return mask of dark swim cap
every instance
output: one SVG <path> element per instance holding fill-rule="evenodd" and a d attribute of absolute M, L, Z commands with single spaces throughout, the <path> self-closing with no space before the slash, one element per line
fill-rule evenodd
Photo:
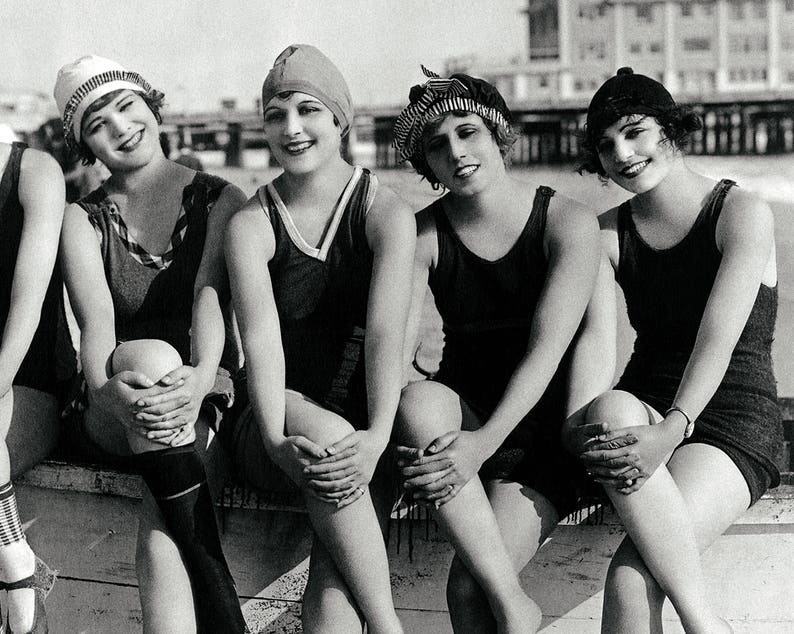
<path fill-rule="evenodd" d="M 676 104 L 670 93 L 661 83 L 645 75 L 635 74 L 631 67 L 622 67 L 600 87 L 592 97 L 587 113 L 586 129 L 588 135 L 598 134 L 622 117 L 631 114 L 661 115 L 675 108 Z"/>

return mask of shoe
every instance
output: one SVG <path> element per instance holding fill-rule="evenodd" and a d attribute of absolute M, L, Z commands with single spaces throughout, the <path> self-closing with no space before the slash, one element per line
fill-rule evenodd
<path fill-rule="evenodd" d="M 53 587 L 57 571 L 54 571 L 36 555 L 34 574 L 15 582 L 7 583 L 0 582 L 0 590 L 10 591 L 27 588 L 31 588 L 35 590 L 34 619 L 32 629 L 23 634 L 47 634 L 49 630 L 45 606 L 45 599 Z M 15 634 L 11 631 L 7 616 L 0 629 L 0 634 Z"/>

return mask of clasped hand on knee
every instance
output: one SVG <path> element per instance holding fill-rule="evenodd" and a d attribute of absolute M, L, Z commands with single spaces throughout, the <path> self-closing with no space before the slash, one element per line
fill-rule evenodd
<path fill-rule="evenodd" d="M 293 436 L 286 438 L 280 452 L 283 457 L 280 465 L 302 490 L 316 499 L 342 508 L 362 497 L 373 476 L 376 466 L 385 447 L 386 442 L 370 431 L 358 430 L 343 438 L 330 447 L 323 448 L 302 436 Z"/>
<path fill-rule="evenodd" d="M 176 446 L 188 443 L 195 439 L 194 427 L 203 394 L 193 392 L 197 382 L 190 366 L 184 366 L 163 377 L 157 384 L 143 373 L 127 370 L 116 373 L 98 389 L 92 392 L 92 404 L 110 416 L 131 432 L 161 444 Z"/>
<path fill-rule="evenodd" d="M 624 494 L 629 494 L 639 490 L 660 465 L 664 463 L 675 448 L 678 440 L 675 428 L 663 422 L 652 425 L 642 425 L 609 430 L 609 423 L 587 423 L 578 425 L 569 421 L 563 431 L 563 441 L 567 449 L 579 458 L 596 481 L 607 487 L 613 488 Z"/>
<path fill-rule="evenodd" d="M 484 453 L 475 432 L 461 431 L 449 432 L 434 440 L 424 449 L 401 446 L 397 447 L 398 463 L 404 480 L 404 487 L 418 503 L 435 505 L 436 509 L 453 499 L 460 491 L 477 473 L 488 456 Z"/>
<path fill-rule="evenodd" d="M 202 376 L 197 368 L 187 365 L 183 365 L 160 378 L 157 384 L 160 392 L 139 397 L 135 402 L 133 408 L 135 423 L 145 430 L 147 439 L 173 446 L 179 446 L 195 439 L 195 424 L 199 414 L 203 400 L 211 387 L 211 379 Z"/>

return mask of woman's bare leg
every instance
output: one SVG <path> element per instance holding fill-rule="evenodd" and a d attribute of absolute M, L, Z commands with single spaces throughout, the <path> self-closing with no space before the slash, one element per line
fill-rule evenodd
<path fill-rule="evenodd" d="M 360 611 L 367 624 L 368 632 L 374 634 L 402 632 L 393 604 L 386 550 L 372 500 L 368 490 L 358 500 L 342 508 L 306 495 L 306 504 L 315 533 L 323 547 L 314 547 L 313 554 L 319 555 L 310 568 L 310 578 L 304 602 L 303 628 L 306 633 L 347 632 L 361 631 Z M 341 418 L 293 392 L 288 392 L 286 399 L 287 432 L 291 435 L 300 435 L 323 447 L 328 447 L 353 432 L 353 427 Z"/>
<path fill-rule="evenodd" d="M 547 499 L 535 491 L 518 483 L 504 480 L 488 480 L 484 485 L 516 574 L 523 570 L 535 554 L 538 548 L 559 522 L 558 512 Z M 487 632 L 497 632 L 497 624 L 491 612 L 486 594 L 460 559 L 454 557 L 447 586 L 447 600 L 455 631 Z"/>
<path fill-rule="evenodd" d="M 523 633 L 536 631 L 540 623 L 540 609 L 524 592 L 519 583 L 517 574 L 504 574 L 508 570 L 514 570 L 513 561 L 503 541 L 497 520 L 479 478 L 475 477 L 466 484 L 455 497 L 435 511 L 435 517 L 445 530 L 462 565 L 467 570 L 486 594 L 491 615 L 497 623 L 497 632 Z M 401 444 L 424 449 L 432 440 L 448 432 L 460 429 L 464 424 L 464 405 L 456 393 L 442 384 L 426 381 L 411 384 L 404 389 L 398 412 L 398 439 Z M 463 623 L 453 616 L 453 625 Z M 462 626 L 457 629 L 464 632 L 472 630 Z M 468 418 L 474 417 L 469 410 L 465 408 Z"/>
<path fill-rule="evenodd" d="M 684 496 L 667 467 L 662 464 L 638 491 L 625 495 L 610 487 L 605 487 L 630 537 L 618 550 L 610 566 L 606 583 L 602 624 L 602 632 L 661 632 L 661 606 L 665 595 L 671 599 L 686 631 L 692 634 L 730 631 L 727 623 L 716 614 L 708 601 L 696 534 Z M 634 397 L 626 392 L 611 391 L 596 399 L 587 411 L 587 422 L 607 422 L 612 429 L 658 422 L 661 418 L 658 412 L 651 411 Z"/>
<path fill-rule="evenodd" d="M 197 439 L 192 445 L 179 449 L 151 441 L 128 429 L 109 424 L 89 408 L 85 418 L 85 428 L 90 437 L 107 451 L 117 454 L 136 453 L 146 480 L 148 473 L 163 479 L 164 468 L 175 469 L 175 479 L 165 484 L 176 487 L 175 494 L 157 500 L 147 491 L 141 508 L 136 555 L 136 564 L 145 631 L 159 634 L 201 631 L 226 632 L 243 632 L 244 624 L 236 593 L 220 548 L 214 514 L 201 458 L 207 449 L 207 426 L 200 415 L 196 425 Z M 181 357 L 168 343 L 155 340 L 140 340 L 122 344 L 113 355 L 113 372 L 129 370 L 143 373 L 154 381 L 181 365 Z M 150 488 L 154 485 L 147 479 Z"/>
<path fill-rule="evenodd" d="M 17 581 L 32 575 L 35 569 L 35 555 L 22 533 L 11 481 L 11 462 L 9 447 L 6 442 L 10 429 L 13 429 L 14 473 L 20 473 L 23 466 L 27 469 L 49 453 L 57 440 L 57 423 L 55 403 L 52 395 L 34 389 L 15 386 L 0 399 L 0 489 L 2 493 L 2 529 L 3 542 L 0 548 L 0 580 L 7 582 Z M 11 630 L 24 632 L 32 629 L 35 613 L 35 592 L 31 587 L 8 592 L 8 619 Z M 33 434 L 38 430 L 40 437 Z"/>

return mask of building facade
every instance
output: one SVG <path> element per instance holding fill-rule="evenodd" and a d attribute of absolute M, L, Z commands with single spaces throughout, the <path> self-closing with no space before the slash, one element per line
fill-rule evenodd
<path fill-rule="evenodd" d="M 580 103 L 586 101 L 600 84 L 622 66 L 632 66 L 635 70 L 662 81 L 680 101 L 740 100 L 750 97 L 790 97 L 794 92 L 794 0 L 528 0 L 528 50 L 521 63 L 501 66 L 472 64 L 467 70 L 491 80 L 511 104 L 528 106 L 539 103 Z"/>

